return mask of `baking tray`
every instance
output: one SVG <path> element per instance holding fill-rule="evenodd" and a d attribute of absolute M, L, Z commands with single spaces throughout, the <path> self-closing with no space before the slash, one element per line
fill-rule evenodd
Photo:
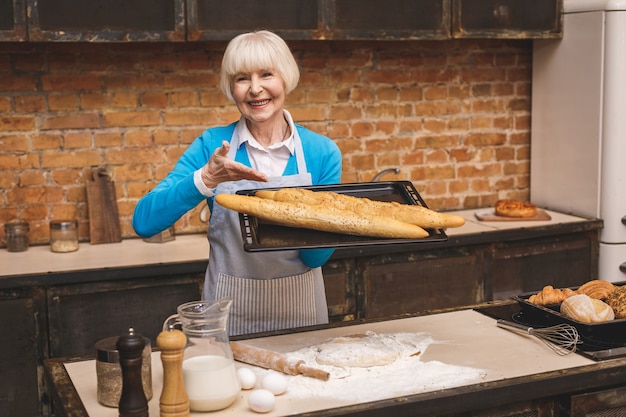
<path fill-rule="evenodd" d="M 597 323 L 584 323 L 570 318 L 560 313 L 560 304 L 554 304 L 543 306 L 534 304 L 528 301 L 529 297 L 538 292 L 533 292 L 511 297 L 520 303 L 520 314 L 526 322 L 533 322 L 544 327 L 565 323 L 575 326 L 582 338 L 592 344 L 608 347 L 622 346 L 626 345 L 626 319 L 615 319 L 610 321 Z M 616 282 L 615 286 L 626 285 L 626 282 Z M 571 287 L 575 291 L 578 287 Z"/>
<path fill-rule="evenodd" d="M 393 239 L 357 236 L 284 226 L 269 223 L 248 214 L 240 213 L 239 215 L 245 251 L 252 252 L 284 250 L 296 250 L 326 248 L 346 248 L 379 245 L 389 246 L 422 243 L 444 242 L 448 239 L 443 229 L 426 229 L 430 236 L 419 239 Z M 387 182 L 353 183 L 347 184 L 298 187 L 315 191 L 328 191 L 375 200 L 423 206 L 428 207 L 410 181 L 393 181 Z M 236 194 L 253 195 L 261 189 L 239 190 Z M 269 190 L 276 190 L 281 188 L 265 188 Z"/>

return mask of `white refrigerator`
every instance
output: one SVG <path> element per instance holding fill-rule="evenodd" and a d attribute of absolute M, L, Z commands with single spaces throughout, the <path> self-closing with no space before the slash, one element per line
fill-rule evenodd
<path fill-rule="evenodd" d="M 530 199 L 538 205 L 559 211 L 602 219 L 605 227 L 600 231 L 599 278 L 615 282 L 626 280 L 626 0 L 564 0 L 563 38 L 559 40 L 535 40 L 533 50 Z"/>

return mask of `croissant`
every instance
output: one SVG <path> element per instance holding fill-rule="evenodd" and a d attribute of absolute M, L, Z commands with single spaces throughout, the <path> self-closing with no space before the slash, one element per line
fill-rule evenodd
<path fill-rule="evenodd" d="M 615 315 L 613 310 L 609 305 L 598 299 L 592 298 L 585 294 L 577 294 L 565 300 L 561 305 L 560 312 L 567 317 L 585 323 L 593 323 L 609 321 L 614 319 Z"/>
<path fill-rule="evenodd" d="M 592 280 L 585 283 L 578 288 L 576 292 L 579 294 L 585 294 L 592 298 L 604 300 L 615 290 L 615 286 L 610 282 L 602 280 Z"/>
<path fill-rule="evenodd" d="M 576 295 L 576 292 L 568 288 L 562 289 L 556 289 L 549 285 L 543 288 L 540 292 L 529 297 L 528 301 L 534 304 L 539 305 L 559 304 L 569 297 Z"/>

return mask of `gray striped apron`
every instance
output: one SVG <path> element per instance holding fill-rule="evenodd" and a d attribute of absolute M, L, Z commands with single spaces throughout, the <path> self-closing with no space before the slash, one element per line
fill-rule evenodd
<path fill-rule="evenodd" d="M 229 335 L 235 335 L 291 328 L 328 322 L 327 305 L 321 268 L 310 269 L 300 260 L 298 251 L 244 252 L 243 242 L 238 213 L 224 208 L 215 203 L 211 215 L 208 233 L 210 245 L 210 256 L 204 286 L 204 300 L 217 300 L 224 297 L 233 297 L 229 320 Z M 267 183 L 245 180 L 222 183 L 216 189 L 216 193 L 234 193 L 238 190 L 248 189 L 311 185 L 311 175 L 307 172 L 300 138 L 296 130 L 293 135 L 298 168 L 298 175 L 271 177 Z M 228 157 L 234 160 L 238 143 L 232 143 Z"/>

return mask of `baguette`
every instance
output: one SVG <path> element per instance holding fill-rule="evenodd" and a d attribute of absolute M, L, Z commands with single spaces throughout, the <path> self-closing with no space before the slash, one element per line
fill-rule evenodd
<path fill-rule="evenodd" d="M 351 211 L 339 209 L 332 207 L 292 202 L 275 201 L 254 196 L 248 196 L 233 194 L 218 194 L 215 198 L 216 202 L 226 208 L 242 213 L 246 213 L 267 221 L 286 226 L 303 228 L 361 236 L 388 238 L 407 238 L 411 239 L 428 237 L 429 233 L 420 227 L 415 225 L 384 217 L 371 214 L 356 214 Z"/>
<path fill-rule="evenodd" d="M 311 204 L 318 204 L 335 207 L 346 210 L 350 210 L 360 214 L 375 214 L 388 217 L 425 228 L 437 228 L 460 227 L 466 222 L 462 216 L 440 213 L 418 205 L 401 204 L 396 202 L 384 202 L 327 191 L 315 191 L 299 188 L 284 188 L 276 191 L 266 190 L 260 190 L 256 192 L 256 196 L 277 201 L 290 201 Z"/>

